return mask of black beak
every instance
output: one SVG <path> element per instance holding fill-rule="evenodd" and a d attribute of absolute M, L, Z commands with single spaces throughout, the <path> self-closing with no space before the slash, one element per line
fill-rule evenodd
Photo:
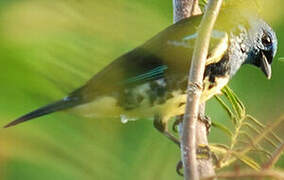
<path fill-rule="evenodd" d="M 272 78 L 271 77 L 272 72 L 271 67 L 267 58 L 270 58 L 266 56 L 264 52 L 262 52 L 262 56 L 260 64 L 261 71 L 262 70 L 268 79 Z M 271 63 L 271 60 L 270 61 Z"/>

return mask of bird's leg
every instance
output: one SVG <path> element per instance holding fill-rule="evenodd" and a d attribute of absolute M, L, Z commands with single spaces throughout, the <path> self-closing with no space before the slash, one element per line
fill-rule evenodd
<path fill-rule="evenodd" d="M 178 145 L 179 148 L 180 146 L 180 141 L 173 135 L 168 131 L 168 121 L 163 121 L 163 118 L 161 116 L 157 115 L 154 118 L 154 120 L 153 124 L 156 129 L 163 134 L 173 142 Z"/>
<path fill-rule="evenodd" d="M 206 127 L 207 131 L 207 134 L 209 134 L 211 126 L 211 121 L 210 117 L 207 116 L 202 114 L 203 113 L 199 113 L 199 115 L 198 120 L 204 123 Z M 181 116 L 177 116 L 172 128 L 174 132 L 177 132 L 177 127 L 183 120 L 183 115 L 179 115 Z"/>
<path fill-rule="evenodd" d="M 172 129 L 173 131 L 177 133 L 178 132 L 178 128 L 177 128 L 179 124 L 183 121 L 183 115 L 179 115 L 181 116 L 176 116 L 176 118 L 173 124 Z"/>
<path fill-rule="evenodd" d="M 206 128 L 207 134 L 208 136 L 209 133 L 211 128 L 212 122 L 210 117 L 201 113 L 199 113 L 199 115 L 198 120 L 202 122 L 202 124 L 203 122 Z"/>

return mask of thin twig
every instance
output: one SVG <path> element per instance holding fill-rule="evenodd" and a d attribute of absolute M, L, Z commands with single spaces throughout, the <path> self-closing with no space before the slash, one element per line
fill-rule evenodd
<path fill-rule="evenodd" d="M 173 0 L 174 14 L 174 23 L 178 22 L 180 20 L 194 15 L 198 15 L 202 13 L 198 3 L 198 0 Z"/>
<path fill-rule="evenodd" d="M 212 180 L 217 178 L 222 179 L 232 179 L 249 178 L 253 178 L 268 177 L 277 179 L 281 180 L 284 178 L 284 174 L 282 171 L 270 170 L 266 170 L 262 171 L 250 171 L 234 172 L 230 172 L 219 174 L 219 175 L 206 178 L 201 179 L 204 180 Z"/>
<path fill-rule="evenodd" d="M 282 142 L 282 143 L 275 151 L 272 156 L 269 160 L 268 162 L 263 165 L 263 169 L 268 169 L 272 167 L 279 159 L 284 151 L 284 142 Z"/>
<path fill-rule="evenodd" d="M 188 84 L 188 96 L 186 106 L 186 111 L 184 117 L 183 124 L 183 133 L 181 141 L 181 149 L 184 161 L 184 169 L 185 179 L 195 180 L 199 179 L 198 169 L 196 157 L 196 127 L 199 110 L 200 98 L 202 91 L 202 83 L 205 66 L 205 63 L 208 51 L 211 33 L 218 15 L 220 9 L 222 4 L 222 0 L 210 0 L 208 4 L 208 8 L 203 17 L 198 31 L 198 35 L 195 46 L 189 75 Z"/>

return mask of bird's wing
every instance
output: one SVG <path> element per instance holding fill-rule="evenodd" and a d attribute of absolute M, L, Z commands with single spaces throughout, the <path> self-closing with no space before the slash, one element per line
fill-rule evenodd
<path fill-rule="evenodd" d="M 137 48 L 129 52 L 118 58 L 111 63 L 98 73 L 83 86 L 70 94 L 71 98 L 75 96 L 84 99 L 83 101 L 90 101 L 96 97 L 105 94 L 122 91 L 126 88 L 134 87 L 135 86 L 149 81 L 158 79 L 164 76 L 164 73 L 168 70 L 168 65 L 163 63 L 163 61 L 158 57 L 146 50 L 141 48 Z"/>
<path fill-rule="evenodd" d="M 187 73 L 191 63 L 190 58 L 193 52 L 195 39 L 196 39 L 196 32 L 200 22 L 201 16 L 198 16 L 183 20 L 167 28 L 139 47 L 125 54 L 118 58 L 97 74 L 82 87 L 74 91 L 70 96 L 82 96 L 87 101 L 93 100 L 91 99 L 102 94 L 123 90 L 129 87 L 139 85 L 149 81 L 155 80 L 163 77 L 169 79 L 176 75 L 183 78 Z M 228 37 L 226 33 L 218 32 L 212 33 L 212 37 L 207 64 L 220 61 L 228 46 Z"/>
<path fill-rule="evenodd" d="M 150 81 L 154 79 L 158 79 L 163 77 L 165 72 L 168 68 L 168 66 L 164 65 L 160 65 L 162 66 L 159 66 L 147 72 L 130 78 L 122 81 L 120 83 L 124 84 L 128 84 L 135 83 L 143 81 Z"/>
<path fill-rule="evenodd" d="M 220 61 L 227 50 L 228 46 L 228 34 L 224 32 L 215 30 L 212 32 L 210 46 L 208 53 L 208 56 L 206 61 L 206 65 L 214 63 Z M 146 72 L 133 77 L 131 77 L 121 82 L 121 83 L 128 84 L 135 83 L 143 81 L 143 82 L 153 80 L 160 78 L 164 76 L 164 74 L 169 67 L 166 65 L 161 65 Z M 193 48 L 189 45 L 191 45 L 195 43 L 190 41 L 193 41 L 191 40 L 196 41 L 195 40 L 197 36 L 193 35 L 185 37 L 183 40 L 186 44 L 188 44 L 187 48 Z"/>
<path fill-rule="evenodd" d="M 161 32 L 145 43 L 138 47 L 119 57 L 94 76 L 84 85 L 80 88 L 70 93 L 70 96 L 82 98 L 86 101 L 90 101 L 94 98 L 103 94 L 122 90 L 131 86 L 135 86 L 151 80 L 159 79 L 165 74 L 173 74 L 177 72 L 182 74 L 187 71 L 190 64 L 190 61 L 186 58 L 191 56 L 193 49 L 181 46 L 177 46 L 170 43 L 176 40 L 180 40 L 189 34 L 194 34 L 200 22 L 201 16 L 196 16 L 189 19 L 182 20 L 176 24 L 172 25 Z"/>

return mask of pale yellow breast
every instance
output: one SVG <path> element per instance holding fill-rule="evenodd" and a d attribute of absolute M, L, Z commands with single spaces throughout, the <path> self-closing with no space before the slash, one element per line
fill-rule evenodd
<path fill-rule="evenodd" d="M 228 83 L 229 79 L 229 75 L 227 75 L 227 76 L 215 78 L 215 82 L 213 83 L 209 81 L 209 77 L 206 77 L 203 82 L 203 92 L 201 96 L 201 102 L 204 102 L 211 98 L 213 96 L 217 94 L 221 94 L 221 89 Z M 210 87 L 211 86 L 213 87 Z"/>
<path fill-rule="evenodd" d="M 180 91 L 173 91 L 172 93 L 173 97 L 168 99 L 165 103 L 161 104 L 152 105 L 146 98 L 141 102 L 140 106 L 131 110 L 127 110 L 119 106 L 116 99 L 112 97 L 108 96 L 101 97 L 89 103 L 81 105 L 73 109 L 76 112 L 83 116 L 88 117 L 96 118 L 101 117 L 111 118 L 116 117 L 125 117 L 130 119 L 143 118 L 151 118 L 155 115 L 158 114 L 162 115 L 165 119 L 168 119 L 175 116 L 180 115 L 184 113 L 186 100 L 187 95 L 183 93 L 184 92 Z M 211 98 L 214 95 L 220 93 L 220 90 L 227 84 L 229 79 L 228 77 L 220 78 L 216 78 L 215 84 L 212 84 L 207 77 L 204 80 L 204 88 L 203 92 L 201 96 L 201 102 L 204 102 Z"/>

